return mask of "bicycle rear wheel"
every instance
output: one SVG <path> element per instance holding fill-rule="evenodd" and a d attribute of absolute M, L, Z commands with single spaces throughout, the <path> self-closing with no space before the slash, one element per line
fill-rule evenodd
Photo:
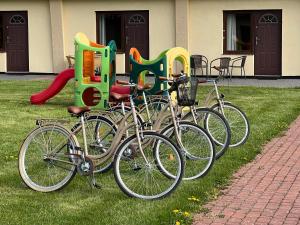
<path fill-rule="evenodd" d="M 88 152 L 91 155 L 100 155 L 106 153 L 109 149 L 112 143 L 114 137 L 117 131 L 115 124 L 109 119 L 103 116 L 99 115 L 91 115 L 85 119 L 85 123 L 86 137 Z M 94 173 L 103 173 L 109 171 L 112 167 L 113 159 L 109 159 L 104 163 L 94 168 Z M 80 144 L 83 146 L 82 124 L 79 121 L 72 129 L 76 136 Z"/>
<path fill-rule="evenodd" d="M 169 104 L 167 100 L 162 97 L 161 98 L 157 98 L 149 100 L 148 103 L 148 109 L 150 116 L 150 118 L 148 118 L 145 104 L 140 110 L 139 113 L 147 123 L 149 119 L 152 121 L 153 125 L 157 119 L 158 116 L 161 110 L 164 109 L 165 106 Z"/>
<path fill-rule="evenodd" d="M 36 191 L 45 192 L 49 192 L 59 190 L 68 184 L 72 179 L 76 173 L 75 156 L 71 154 L 73 149 L 78 146 L 79 147 L 77 140 L 73 137 L 71 133 L 61 126 L 55 125 L 45 125 L 34 130 L 29 134 L 22 144 L 19 154 L 19 172 L 23 180 L 27 186 Z"/>
<path fill-rule="evenodd" d="M 223 106 L 224 116 L 228 123 L 230 127 L 231 131 L 231 139 L 229 147 L 236 147 L 241 145 L 244 144 L 249 136 L 250 132 L 250 125 L 246 115 L 243 111 L 236 106 L 230 103 L 224 101 Z M 216 104 L 211 107 L 212 109 L 222 113 L 222 112 L 221 108 L 219 104 Z"/>
<path fill-rule="evenodd" d="M 183 174 L 183 158 L 175 144 L 163 135 L 149 131 L 146 131 L 140 134 L 142 138 L 142 148 L 147 160 L 147 163 L 138 147 L 137 136 L 135 135 L 127 138 L 117 149 L 114 159 L 114 173 L 117 184 L 123 192 L 129 196 L 149 200 L 162 198 L 168 195 L 176 189 L 182 178 Z M 157 165 L 157 161 L 173 174 L 175 178 L 171 179 L 161 172 Z M 154 149 L 157 144 L 159 144 L 161 154 L 156 158 L 154 153 Z"/>

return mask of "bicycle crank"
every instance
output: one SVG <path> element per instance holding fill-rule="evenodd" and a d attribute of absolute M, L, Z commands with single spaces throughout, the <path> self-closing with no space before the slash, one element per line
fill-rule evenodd
<path fill-rule="evenodd" d="M 90 158 L 86 157 L 85 156 L 85 160 L 82 160 L 77 166 L 77 171 L 78 171 L 80 175 L 87 176 L 92 175 L 93 173 L 94 167 L 93 162 Z"/>

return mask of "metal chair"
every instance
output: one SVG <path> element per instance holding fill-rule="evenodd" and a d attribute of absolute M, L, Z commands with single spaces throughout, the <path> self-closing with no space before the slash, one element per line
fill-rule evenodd
<path fill-rule="evenodd" d="M 244 66 L 245 66 L 245 64 L 247 56 L 241 56 L 239 57 L 234 58 L 230 61 L 232 62 L 230 66 L 228 67 L 231 67 L 230 77 L 231 79 L 233 69 L 236 68 L 240 68 L 241 74 L 242 77 L 244 74 L 245 79 L 246 78 Z"/>
<path fill-rule="evenodd" d="M 202 70 L 201 71 L 201 75 L 203 75 L 203 69 L 204 67 L 206 72 L 205 73 L 207 77 L 208 73 L 208 59 L 203 55 L 191 55 L 190 59 L 191 61 L 191 69 L 192 75 L 196 75 L 197 68 L 198 69 Z"/>
<path fill-rule="evenodd" d="M 228 75 L 226 76 L 230 75 L 229 68 L 230 63 L 231 59 L 230 57 L 221 57 L 219 58 L 213 59 L 210 63 L 210 76 L 211 74 L 211 70 L 214 69 L 218 71 L 220 76 L 221 75 L 223 76 Z"/>

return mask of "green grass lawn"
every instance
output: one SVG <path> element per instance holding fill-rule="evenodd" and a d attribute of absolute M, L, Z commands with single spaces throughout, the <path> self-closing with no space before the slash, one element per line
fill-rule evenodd
<path fill-rule="evenodd" d="M 252 160 L 261 150 L 263 145 L 272 138 L 278 135 L 287 128 L 290 123 L 297 117 L 300 111 L 300 89 L 286 89 L 243 87 L 221 88 L 227 99 L 237 105 L 245 111 L 250 121 L 251 133 L 247 143 L 239 148 L 231 149 L 219 160 L 215 164 L 213 168 L 205 178 L 190 182 L 182 182 L 179 188 L 170 196 L 164 199 L 156 201 L 145 201 L 129 198 L 120 191 L 115 182 L 111 172 L 97 177 L 98 182 L 102 185 L 102 190 L 92 190 L 89 186 L 85 177 L 76 176 L 74 180 L 63 190 L 53 193 L 38 193 L 25 187 L 18 173 L 18 152 L 23 140 L 28 132 L 35 127 L 35 118 L 41 118 L 68 117 L 66 106 L 71 105 L 73 101 L 72 82 L 57 96 L 44 105 L 38 106 L 30 105 L 29 100 L 30 95 L 47 87 L 50 81 L 0 81 L 1 136 L 0 157 L 1 166 L 0 175 L 0 224 L 82 224 L 121 225 L 172 224 L 170 218 L 173 208 L 194 213 L 205 209 L 200 207 L 206 202 L 215 198 L 220 194 L 220 190 L 230 183 L 230 178 L 235 171 L 244 164 Z M 200 202 L 188 200 L 191 196 L 199 197 Z"/>

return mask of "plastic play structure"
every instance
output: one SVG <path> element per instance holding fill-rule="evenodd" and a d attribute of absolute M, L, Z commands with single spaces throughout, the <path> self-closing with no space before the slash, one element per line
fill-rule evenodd
<path fill-rule="evenodd" d="M 74 78 L 74 69 L 67 69 L 58 74 L 54 80 L 48 88 L 38 93 L 32 95 L 30 99 L 31 104 L 38 104 L 36 105 L 44 104 L 46 101 L 54 96 L 59 93 L 70 79 Z"/>
<path fill-rule="evenodd" d="M 189 54 L 186 49 L 179 47 L 168 49 L 162 52 L 156 59 L 152 60 L 147 60 L 141 57 L 139 51 L 135 48 L 131 48 L 129 55 L 130 59 L 130 71 L 131 69 L 130 78 L 130 82 L 134 83 L 138 83 L 140 85 L 146 85 L 146 77 L 148 73 L 152 73 L 155 77 L 155 81 L 153 85 L 150 90 L 147 90 L 147 94 L 155 95 L 157 92 L 161 90 L 161 85 L 167 85 L 159 80 L 160 76 L 166 77 L 172 79 L 171 74 L 175 73 L 174 69 L 176 60 L 182 64 L 182 68 L 183 72 L 189 75 L 190 73 L 190 61 Z"/>
<path fill-rule="evenodd" d="M 110 41 L 107 46 L 100 45 L 90 41 L 83 33 L 77 33 L 75 37 L 75 105 L 80 106 L 91 106 L 103 109 L 107 107 L 109 98 L 109 92 L 111 87 L 115 82 L 115 73 L 116 45 L 114 41 Z"/>
<path fill-rule="evenodd" d="M 74 69 L 67 69 L 61 72 L 47 89 L 31 96 L 30 100 L 32 104 L 43 104 L 49 99 L 59 93 L 70 79 L 75 78 L 74 98 L 76 106 L 90 106 L 94 108 L 101 109 L 107 108 L 110 100 L 110 91 L 121 94 L 130 93 L 130 88 L 122 86 L 116 85 L 116 52 L 117 48 L 114 41 L 110 41 L 107 46 L 98 44 L 89 40 L 85 34 L 81 33 L 77 33 L 75 37 L 75 65 Z M 181 63 L 183 72 L 189 75 L 190 71 L 190 66 L 189 53 L 184 48 L 176 47 L 163 51 L 155 60 L 147 60 L 142 57 L 136 48 L 131 48 L 129 55 L 130 59 L 130 82 L 137 83 L 141 86 L 146 85 L 146 80 L 149 73 L 153 74 L 155 78 L 154 82 L 149 90 L 147 90 L 147 94 L 156 94 L 166 84 L 159 81 L 159 76 L 172 78 L 171 74 L 175 73 L 174 69 L 176 60 Z"/>

